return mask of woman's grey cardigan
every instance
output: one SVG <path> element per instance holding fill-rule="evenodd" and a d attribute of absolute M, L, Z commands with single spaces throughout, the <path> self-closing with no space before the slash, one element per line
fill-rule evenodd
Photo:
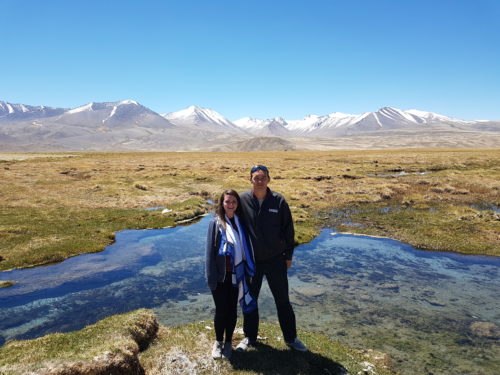
<path fill-rule="evenodd" d="M 205 269 L 206 280 L 210 289 L 215 290 L 217 286 L 217 282 L 223 282 L 225 278 L 226 268 L 226 262 L 225 255 L 220 255 L 218 254 L 221 241 L 221 233 L 218 227 L 218 218 L 214 217 L 209 224 L 207 236 L 206 246 Z"/>
<path fill-rule="evenodd" d="M 225 255 L 219 255 L 219 250 L 221 243 L 221 233 L 218 227 L 218 219 L 216 215 L 211 221 L 208 228 L 206 246 L 205 269 L 205 274 L 208 285 L 211 290 L 215 290 L 218 282 L 223 282 L 226 274 L 226 262 Z M 238 215 L 238 218 L 245 234 L 245 238 L 251 250 L 253 258 L 253 252 L 250 238 L 242 217 Z"/>

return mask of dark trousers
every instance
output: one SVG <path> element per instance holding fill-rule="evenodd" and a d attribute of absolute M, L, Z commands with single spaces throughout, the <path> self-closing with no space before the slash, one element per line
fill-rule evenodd
<path fill-rule="evenodd" d="M 275 301 L 279 322 L 285 341 L 290 342 L 296 338 L 296 324 L 295 315 L 289 299 L 287 268 L 285 259 L 281 256 L 271 262 L 267 263 L 256 263 L 256 273 L 252 280 L 250 287 L 250 291 L 253 297 L 257 300 L 261 289 L 263 278 L 265 276 Z M 244 330 L 245 336 L 249 338 L 251 342 L 255 342 L 257 338 L 259 322 L 258 308 L 251 313 L 244 315 Z"/>
<path fill-rule="evenodd" d="M 237 321 L 237 310 L 238 288 L 232 286 L 232 278 L 230 273 L 228 273 L 223 283 L 218 283 L 216 290 L 211 290 L 215 305 L 215 310 L 214 325 L 217 341 L 224 341 L 224 333 L 225 335 L 225 341 L 231 341 Z"/>

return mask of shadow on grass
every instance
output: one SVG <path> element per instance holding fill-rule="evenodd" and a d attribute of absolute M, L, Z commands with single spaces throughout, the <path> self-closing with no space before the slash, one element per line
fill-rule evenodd
<path fill-rule="evenodd" d="M 268 345 L 262 343 L 258 343 L 255 348 L 246 352 L 241 352 L 233 351 L 231 362 L 234 370 L 251 371 L 264 375 L 277 374 L 297 375 L 300 374 L 311 374 L 346 375 L 348 372 L 341 364 L 319 354 L 311 352 L 300 352 L 288 349 L 280 350 Z"/>

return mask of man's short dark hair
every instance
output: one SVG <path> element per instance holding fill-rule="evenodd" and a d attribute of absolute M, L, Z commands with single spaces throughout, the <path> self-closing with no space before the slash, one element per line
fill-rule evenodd
<path fill-rule="evenodd" d="M 269 176 L 269 171 L 267 167 L 263 165 L 255 165 L 251 168 L 250 172 L 250 176 L 251 178 L 253 177 L 253 173 L 257 172 L 257 171 L 261 170 L 265 173 L 268 178 Z"/>

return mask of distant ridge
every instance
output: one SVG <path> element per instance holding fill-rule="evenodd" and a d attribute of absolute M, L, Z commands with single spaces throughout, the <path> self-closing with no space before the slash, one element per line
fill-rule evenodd
<path fill-rule="evenodd" d="M 21 104 L 13 104 L 1 101 L 0 102 L 0 118 L 8 119 L 12 120 L 21 119 L 27 119 L 31 118 L 56 116 L 63 113 L 69 109 L 62 108 L 55 108 L 43 106 L 33 106 Z"/>
<path fill-rule="evenodd" d="M 485 121 L 469 121 L 452 118 L 430 112 L 415 110 L 409 110 L 405 111 L 390 107 L 384 107 L 374 112 L 369 112 L 359 115 L 354 115 L 335 112 L 325 116 L 310 115 L 301 120 L 285 120 L 281 118 L 270 120 L 264 120 L 245 118 L 235 121 L 236 124 L 253 134 L 260 135 L 273 134 L 282 136 L 285 131 L 291 136 L 314 136 L 329 137 L 344 136 L 368 132 L 404 129 L 425 129 L 451 127 L 473 128 L 484 125 Z M 271 125 L 273 126 L 270 132 Z"/>
<path fill-rule="evenodd" d="M 249 139 L 212 148 L 211 151 L 218 151 L 222 152 L 229 151 L 266 151 L 291 151 L 297 149 L 297 146 L 292 142 L 282 138 L 276 137 L 255 137 Z"/>
<path fill-rule="evenodd" d="M 363 139 L 362 148 L 388 147 L 383 138 L 391 137 L 390 147 L 419 147 L 422 139 L 431 137 L 434 147 L 449 145 L 453 147 L 483 147 L 487 145 L 500 148 L 500 121 L 472 121 L 457 119 L 434 113 L 415 109 L 405 110 L 389 107 L 384 107 L 376 111 L 355 115 L 336 112 L 323 116 L 311 115 L 299 120 L 287 120 L 279 117 L 265 120 L 246 117 L 232 122 L 214 110 L 195 106 L 191 106 L 179 111 L 160 115 L 132 99 L 115 102 L 92 102 L 72 109 L 9 103 L 0 100 L 0 151 L 45 151 L 114 150 L 118 151 L 135 150 L 151 151 L 168 150 L 178 151 L 199 150 L 263 150 L 328 149 L 334 143 L 336 148 L 356 148 L 356 141 Z M 345 136 L 350 139 L 344 147 L 342 140 Z M 374 138 L 373 143 L 365 141 Z"/>

